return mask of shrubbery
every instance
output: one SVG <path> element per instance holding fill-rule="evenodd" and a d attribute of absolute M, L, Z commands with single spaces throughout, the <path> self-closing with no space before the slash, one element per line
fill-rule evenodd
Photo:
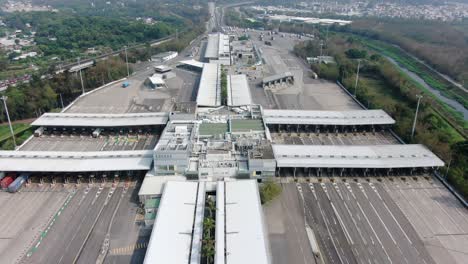
<path fill-rule="evenodd" d="M 259 189 L 261 201 L 262 205 L 272 200 L 279 195 L 282 191 L 282 190 L 281 186 L 277 183 L 271 180 L 267 180 L 260 185 Z"/>

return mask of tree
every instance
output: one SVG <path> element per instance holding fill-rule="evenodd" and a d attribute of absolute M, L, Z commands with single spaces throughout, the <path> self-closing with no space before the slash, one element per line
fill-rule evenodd
<path fill-rule="evenodd" d="M 203 240 L 202 253 L 202 257 L 203 255 L 206 259 L 207 264 L 213 263 L 212 262 L 213 258 L 215 254 L 215 240 L 211 239 L 205 239 Z"/>
<path fill-rule="evenodd" d="M 216 210 L 216 206 L 214 200 L 210 197 L 209 199 L 208 197 L 207 204 L 207 208 L 209 212 L 210 216 L 210 218 L 214 218 L 214 213 Z"/>
<path fill-rule="evenodd" d="M 282 189 L 280 185 L 272 180 L 267 180 L 267 181 L 261 184 L 259 189 L 260 193 L 261 203 L 264 204 L 272 200 L 279 195 L 282 191 Z"/>
<path fill-rule="evenodd" d="M 345 52 L 348 58 L 353 59 L 362 59 L 367 57 L 367 52 L 366 50 L 350 49 Z"/>

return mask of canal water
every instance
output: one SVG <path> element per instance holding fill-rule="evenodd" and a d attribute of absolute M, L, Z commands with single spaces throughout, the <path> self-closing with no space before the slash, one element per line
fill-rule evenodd
<path fill-rule="evenodd" d="M 462 104 L 455 100 L 447 97 L 443 95 L 440 91 L 434 88 L 429 85 L 421 78 L 418 75 L 399 64 L 393 59 L 387 56 L 385 56 L 391 63 L 395 65 L 413 79 L 422 85 L 433 94 L 442 101 L 457 111 L 463 114 L 464 120 L 468 122 L 468 109 L 465 108 Z"/>

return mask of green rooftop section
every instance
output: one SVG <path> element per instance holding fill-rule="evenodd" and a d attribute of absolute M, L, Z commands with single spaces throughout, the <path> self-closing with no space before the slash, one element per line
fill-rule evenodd
<path fill-rule="evenodd" d="M 146 213 L 145 216 L 145 220 L 154 220 L 156 217 L 156 212 L 151 212 L 153 213 Z"/>
<path fill-rule="evenodd" d="M 147 199 L 145 202 L 144 208 L 146 209 L 149 208 L 158 208 L 160 203 L 160 198 L 155 198 L 153 199 Z"/>
<path fill-rule="evenodd" d="M 238 132 L 257 131 L 262 131 L 264 130 L 264 126 L 261 120 L 259 119 L 252 119 L 254 120 L 248 119 L 235 119 L 231 120 L 231 131 L 234 132 Z"/>
<path fill-rule="evenodd" d="M 199 127 L 199 134 L 202 136 L 208 136 L 223 135 L 228 131 L 228 127 L 227 123 L 202 123 Z"/>

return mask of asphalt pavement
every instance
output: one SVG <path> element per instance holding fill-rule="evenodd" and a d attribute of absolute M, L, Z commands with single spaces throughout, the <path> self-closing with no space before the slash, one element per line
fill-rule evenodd
<path fill-rule="evenodd" d="M 387 263 L 428 264 L 435 263 L 416 232 L 412 226 L 386 192 L 378 183 L 354 183 L 340 182 L 338 183 L 302 183 L 299 188 L 302 192 L 305 202 L 307 221 L 317 235 L 321 255 L 325 263 Z"/>
<path fill-rule="evenodd" d="M 305 225 L 304 211 L 302 203 L 294 184 L 282 184 L 283 190 L 279 198 L 264 206 L 265 219 L 268 233 L 273 264 L 312 264 L 316 263 L 306 232 Z"/>

